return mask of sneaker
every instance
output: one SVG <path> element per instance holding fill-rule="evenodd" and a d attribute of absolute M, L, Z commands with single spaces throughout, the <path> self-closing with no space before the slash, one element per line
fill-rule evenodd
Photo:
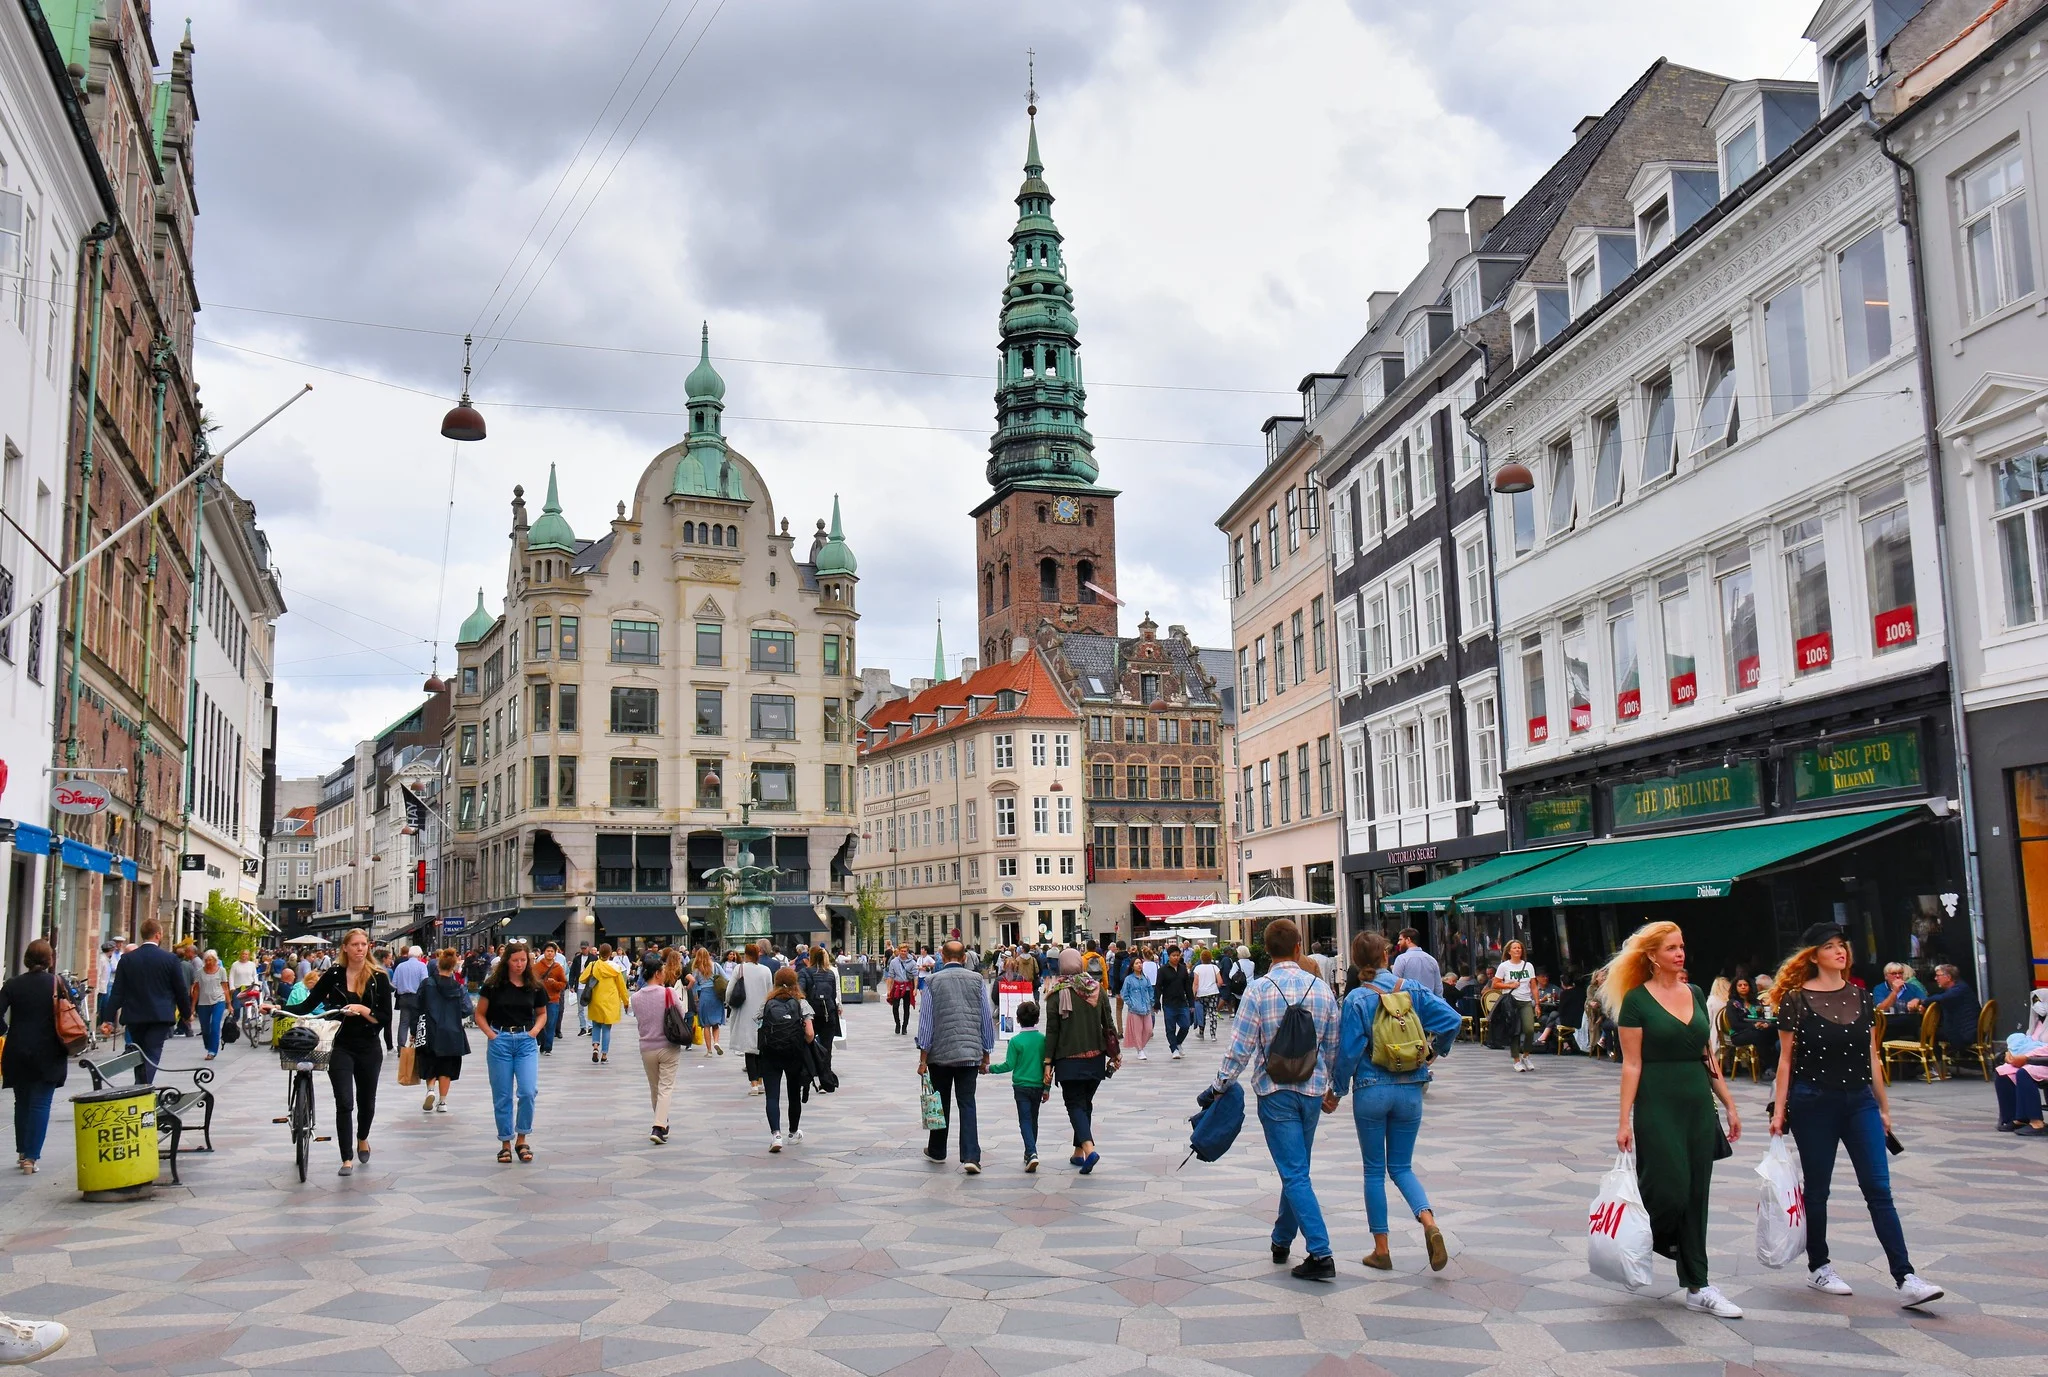
<path fill-rule="evenodd" d="M 1336 1264 L 1332 1255 L 1325 1254 L 1320 1256 L 1309 1256 L 1291 1270 L 1290 1275 L 1296 1279 L 1326 1281 L 1334 1279 L 1336 1272 Z"/>
<path fill-rule="evenodd" d="M 981 1165 L 977 1162 L 962 1163 L 962 1169 L 965 1175 L 978 1176 L 981 1172 Z"/>
<path fill-rule="evenodd" d="M 798 1129 L 792 1131 L 787 1138 L 790 1145 L 801 1144 L 804 1140 L 804 1136 L 802 1130 Z"/>
<path fill-rule="evenodd" d="M 1148 1060 L 1148 1053 L 1142 1049 L 1138 1055 L 1138 1060 L 1143 1061 Z"/>
<path fill-rule="evenodd" d="M 1283 1245 L 1275 1243 L 1270 1245 L 1271 1261 L 1276 1265 L 1285 1265 L 1289 1260 L 1291 1252 L 1291 1245 Z"/>
<path fill-rule="evenodd" d="M 1843 1296 L 1853 1295 L 1853 1288 L 1835 1272 L 1831 1265 L 1824 1265 L 1812 1272 L 1808 1284 L 1809 1288 L 1832 1295 Z"/>
<path fill-rule="evenodd" d="M 782 1133 L 778 1132 L 772 1135 L 769 1151 L 772 1153 L 779 1153 L 783 1150 L 784 1144 L 784 1139 Z"/>
<path fill-rule="evenodd" d="M 668 1131 L 664 1126 L 652 1126 L 649 1135 L 650 1142 L 660 1145 L 666 1143 Z"/>
<path fill-rule="evenodd" d="M 1177 1060 L 1182 1059 L 1182 1054 L 1180 1050 L 1176 1049 L 1171 1052 L 1171 1059 Z"/>
<path fill-rule="evenodd" d="M 60 1349 L 68 1341 L 69 1331 L 65 1325 L 54 1321 L 22 1321 L 0 1318 L 0 1365 L 19 1365 L 31 1363 L 46 1357 Z"/>
<path fill-rule="evenodd" d="M 1039 1165 L 1039 1158 L 1034 1154 L 1030 1154 L 1026 1156 L 1024 1163 L 1024 1169 L 1026 1173 L 1036 1173 Z"/>
<path fill-rule="evenodd" d="M 1743 1319 L 1743 1311 L 1720 1293 L 1717 1288 L 1710 1285 L 1699 1289 L 1685 1292 L 1685 1306 L 1689 1311 L 1704 1312 L 1723 1319 Z"/>
<path fill-rule="evenodd" d="M 445 1114 L 449 1112 L 448 1104 L 444 1096 L 438 1099 L 435 1112 Z"/>
<path fill-rule="evenodd" d="M 943 1164 L 947 1159 L 943 1154 L 937 1155 L 932 1154 L 929 1150 L 925 1150 L 920 1154 L 928 1161 Z"/>
<path fill-rule="evenodd" d="M 423 1112 L 432 1112 L 435 1108 L 437 1096 L 433 1092 L 429 1092 L 425 1097 L 423 1104 Z"/>
<path fill-rule="evenodd" d="M 1923 1280 L 1910 1272 L 1898 1285 L 1897 1290 L 1902 1308 L 1916 1307 L 1941 1298 L 1945 1295 L 1944 1289 Z"/>

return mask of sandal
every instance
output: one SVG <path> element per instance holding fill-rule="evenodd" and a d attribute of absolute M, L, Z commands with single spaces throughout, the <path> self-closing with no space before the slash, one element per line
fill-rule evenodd
<path fill-rule="evenodd" d="M 521 1163 L 531 1163 L 534 1155 L 530 1145 L 521 1142 L 513 1149 Z"/>
<path fill-rule="evenodd" d="M 502 1145 L 496 1160 L 502 1164 L 510 1164 L 514 1159 L 513 1147 L 509 1144 Z"/>

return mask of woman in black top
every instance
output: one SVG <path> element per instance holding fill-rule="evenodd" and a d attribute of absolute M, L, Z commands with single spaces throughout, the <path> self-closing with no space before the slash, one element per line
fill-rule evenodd
<path fill-rule="evenodd" d="M 428 1112 L 448 1113 L 447 1098 L 452 1082 L 460 1078 L 463 1060 L 470 1050 L 463 1024 L 471 1009 L 471 999 L 456 977 L 459 955 L 451 947 L 436 954 L 435 967 L 417 993 L 425 1034 L 415 1053 L 415 1070 L 428 1088 L 422 1108 Z"/>
<path fill-rule="evenodd" d="M 342 1160 L 338 1175 L 352 1176 L 356 1159 L 367 1163 L 370 1156 L 369 1133 L 374 1118 L 383 1051 L 381 1035 L 392 1019 L 393 996 L 387 975 L 369 960 L 369 935 L 360 928 L 348 930 L 341 943 L 342 959 L 327 970 L 313 987 L 310 998 L 317 1008 L 343 1014 L 328 1066 L 337 1117 L 336 1137 Z"/>
<path fill-rule="evenodd" d="M 534 1156 L 527 1138 L 532 1129 L 538 1087 L 539 1033 L 547 1017 L 549 1002 L 544 982 L 532 969 L 531 951 L 525 941 L 508 942 L 500 960 L 484 981 L 476 1000 L 476 1023 L 488 1040 L 486 1057 L 500 1147 L 497 1161 L 530 1163 Z"/>
<path fill-rule="evenodd" d="M 1903 1307 L 1915 1307 L 1940 1298 L 1944 1291 L 1915 1276 L 1890 1188 L 1886 1150 L 1891 1124 L 1871 995 L 1845 978 L 1853 955 L 1840 926 L 1822 922 L 1807 929 L 1800 948 L 1782 966 L 1769 993 L 1781 1039 L 1770 1133 L 1781 1136 L 1789 1125 L 1799 1151 L 1804 1183 L 1810 1288 L 1835 1296 L 1853 1293 L 1829 1263 L 1827 1210 L 1837 1145 L 1848 1152 Z"/>
<path fill-rule="evenodd" d="M 66 1082 L 68 1062 L 56 1030 L 55 1013 L 56 977 L 52 974 L 53 950 L 49 941 L 38 939 L 29 943 L 24 953 L 24 972 L 0 986 L 0 1033 L 5 1035 L 5 1052 L 0 1054 L 0 1079 L 14 1091 L 14 1128 L 19 1170 L 26 1175 L 35 1172 L 46 1137 L 55 1090 Z"/>

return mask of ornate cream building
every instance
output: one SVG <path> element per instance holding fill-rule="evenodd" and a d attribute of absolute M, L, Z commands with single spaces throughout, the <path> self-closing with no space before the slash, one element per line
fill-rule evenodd
<path fill-rule="evenodd" d="M 553 470 L 542 514 L 529 525 L 522 489 L 515 488 L 504 613 L 494 617 L 479 603 L 459 632 L 451 734 L 453 841 L 442 856 L 443 932 L 468 945 L 515 935 L 615 941 L 702 938 L 720 922 L 717 886 L 706 873 L 733 862 L 737 849 L 718 829 L 739 824 L 750 799 L 753 824 L 774 830 L 753 859 L 781 868 L 773 925 L 779 941 L 845 935 L 854 820 L 856 562 L 841 533 L 837 502 L 799 561 L 787 518 L 779 522 L 761 473 L 722 437 L 723 381 L 709 363 L 707 326 L 701 361 L 688 377 L 689 435 L 654 458 L 603 537 L 579 540 L 563 517 Z"/>

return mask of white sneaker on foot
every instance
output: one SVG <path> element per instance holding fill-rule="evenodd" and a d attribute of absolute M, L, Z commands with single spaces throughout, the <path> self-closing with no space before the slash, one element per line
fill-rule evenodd
<path fill-rule="evenodd" d="M 0 1318 L 0 1365 L 21 1365 L 37 1361 L 57 1351 L 68 1341 L 69 1329 L 61 1323 L 53 1321 L 21 1321 Z"/>
<path fill-rule="evenodd" d="M 1839 1276 L 1830 1265 L 1824 1265 L 1812 1272 L 1808 1284 L 1809 1288 L 1832 1295 L 1843 1296 L 1853 1295 L 1853 1288 Z"/>
<path fill-rule="evenodd" d="M 1710 1285 L 1699 1289 L 1688 1291 L 1684 1297 L 1687 1310 L 1706 1313 L 1725 1319 L 1743 1319 L 1743 1311 L 1719 1292 L 1717 1288 Z"/>
<path fill-rule="evenodd" d="M 423 1104 L 423 1112 L 431 1112 L 435 1109 L 436 1096 L 433 1092 L 429 1092 L 425 1097 Z"/>
<path fill-rule="evenodd" d="M 804 1142 L 802 1129 L 792 1130 L 788 1137 L 788 1142 L 791 1146 Z"/>
<path fill-rule="evenodd" d="M 1945 1293 L 1944 1289 L 1909 1273 L 1899 1284 L 1897 1289 L 1902 1308 L 1912 1308 L 1942 1298 Z"/>
<path fill-rule="evenodd" d="M 778 1132 L 771 1135 L 771 1143 L 769 1149 L 771 1153 L 779 1153 L 783 1150 L 784 1144 L 784 1139 L 782 1134 Z"/>
<path fill-rule="evenodd" d="M 1171 1059 L 1182 1059 L 1182 1052 L 1176 1049 L 1171 1054 Z"/>

